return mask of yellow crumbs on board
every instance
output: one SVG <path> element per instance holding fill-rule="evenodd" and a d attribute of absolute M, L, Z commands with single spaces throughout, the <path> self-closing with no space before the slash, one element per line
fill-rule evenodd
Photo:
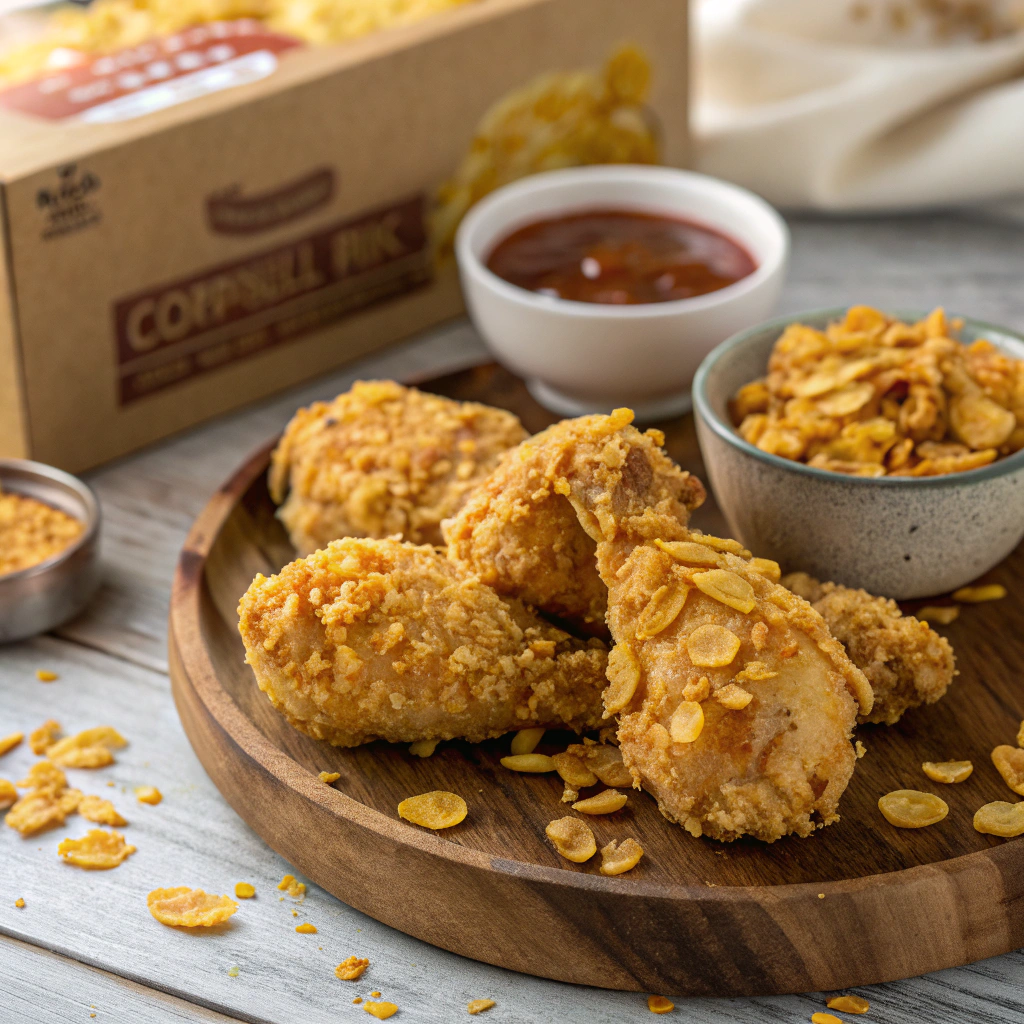
<path fill-rule="evenodd" d="M 20 732 L 16 732 L 0 738 L 0 757 L 19 745 L 25 736 Z"/>
<path fill-rule="evenodd" d="M 340 778 L 340 773 L 334 772 L 321 771 L 319 774 L 319 780 L 327 785 L 331 785 Z"/>
<path fill-rule="evenodd" d="M 476 999 L 470 1001 L 467 1005 L 467 1010 L 470 1015 L 476 1015 L 486 1011 L 492 1008 L 497 1004 L 493 999 Z"/>
<path fill-rule="evenodd" d="M 364 1010 L 379 1020 L 384 1020 L 389 1018 L 395 1014 L 398 1010 L 397 1005 L 386 1001 L 380 1002 L 368 1001 L 362 1005 Z"/>
<path fill-rule="evenodd" d="M 948 813 L 948 805 L 940 798 L 932 794 L 914 790 L 898 790 L 885 795 L 879 799 L 878 806 L 883 815 L 890 824 L 902 828 L 918 828 L 934 824 L 944 819 Z"/>
<path fill-rule="evenodd" d="M 50 670 L 38 669 L 35 674 L 38 681 L 43 682 L 51 682 L 56 681 L 60 678 L 58 674 Z"/>
<path fill-rule="evenodd" d="M 296 926 L 295 931 L 300 934 L 317 934 L 317 928 L 310 923 L 306 922 Z"/>
<path fill-rule="evenodd" d="M 362 976 L 370 965 L 370 961 L 366 958 L 361 958 L 354 956 L 349 956 L 346 960 L 339 964 L 335 969 L 335 975 L 339 980 L 348 981 L 356 981 Z"/>
<path fill-rule="evenodd" d="M 291 874 L 286 874 L 282 879 L 277 886 L 278 890 L 283 891 L 293 898 L 298 898 L 303 896 L 306 891 L 306 887 L 304 883 L 300 882 Z"/>
<path fill-rule="evenodd" d="M 399 803 L 397 810 L 400 817 L 420 826 L 435 830 L 448 828 L 458 824 L 464 820 L 468 812 L 468 808 L 464 799 L 456 794 L 443 791 L 432 791 L 427 793 L 408 798 Z"/>
<path fill-rule="evenodd" d="M 163 799 L 161 792 L 156 787 L 150 786 L 141 786 L 135 788 L 134 792 L 136 797 L 139 802 L 150 805 L 158 805 Z"/>
<path fill-rule="evenodd" d="M 647 1004 L 650 1012 L 656 1014 L 665 1014 L 671 1012 L 674 1008 L 674 1004 L 664 996 L 652 995 L 648 997 Z"/>
<path fill-rule="evenodd" d="M 64 839 L 59 843 L 57 852 L 68 863 L 89 870 L 107 870 L 118 866 L 129 856 L 137 850 L 134 846 L 126 844 L 122 835 L 115 831 L 106 832 L 100 829 L 93 829 L 80 839 Z"/>
<path fill-rule="evenodd" d="M 256 893 L 255 887 L 250 883 L 244 882 L 240 882 L 235 885 L 234 890 L 236 898 L 243 899 L 249 899 L 254 897 Z"/>
<path fill-rule="evenodd" d="M 857 995 L 841 995 L 829 999 L 826 1005 L 830 1009 L 861 1015 L 867 1013 L 870 1008 L 869 1001 Z"/>
<path fill-rule="evenodd" d="M 162 924 L 174 927 L 211 927 L 222 923 L 238 910 L 238 904 L 225 895 L 218 896 L 185 886 L 152 890 L 147 897 L 147 905 L 153 917 Z"/>
<path fill-rule="evenodd" d="M 981 603 L 1005 598 L 1007 594 L 1006 588 L 1000 584 L 987 584 L 987 585 L 963 587 L 952 593 L 953 599 L 962 603 Z"/>

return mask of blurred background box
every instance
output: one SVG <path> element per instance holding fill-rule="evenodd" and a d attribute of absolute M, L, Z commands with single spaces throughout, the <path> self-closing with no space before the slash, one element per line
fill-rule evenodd
<path fill-rule="evenodd" d="M 49 46 L 47 14 L 10 16 L 6 61 L 0 52 L 0 401 L 0 456 L 28 456 L 76 472 L 287 386 L 462 313 L 451 245 L 457 223 L 474 200 L 506 181 L 552 167 L 609 162 L 687 164 L 687 5 L 675 0 L 475 0 L 409 23 L 327 46 L 253 17 L 199 24 L 101 53 Z M 43 41 L 28 49 L 9 39 L 41 33 Z"/>

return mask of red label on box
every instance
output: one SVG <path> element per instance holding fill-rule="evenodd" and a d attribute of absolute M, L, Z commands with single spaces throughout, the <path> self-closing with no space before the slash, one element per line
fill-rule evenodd
<path fill-rule="evenodd" d="M 192 377 L 318 331 L 356 311 L 427 284 L 432 278 L 433 262 L 424 221 L 425 198 L 419 196 L 322 229 L 293 243 L 249 256 L 244 260 L 215 267 L 187 279 L 166 283 L 114 303 L 120 404 L 124 405 Z"/>
<path fill-rule="evenodd" d="M 73 117 L 96 123 L 126 120 L 185 102 L 191 99 L 264 78 L 277 68 L 277 54 L 304 44 L 296 38 L 270 32 L 255 18 L 200 24 L 176 34 L 100 56 L 69 50 L 56 50 L 53 57 L 65 64 L 61 69 L 0 92 L 0 106 L 55 121 Z"/>

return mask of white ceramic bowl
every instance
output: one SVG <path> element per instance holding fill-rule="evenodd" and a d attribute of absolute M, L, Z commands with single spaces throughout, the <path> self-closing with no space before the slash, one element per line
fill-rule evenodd
<path fill-rule="evenodd" d="M 788 262 L 789 232 L 779 213 L 753 193 L 711 177 L 670 168 L 606 164 L 537 174 L 496 190 L 473 207 L 460 226 L 455 245 L 465 300 L 475 325 L 498 359 L 525 379 L 533 396 L 555 413 L 572 416 L 629 405 L 643 421 L 666 417 L 689 409 L 691 381 L 703 357 L 725 338 L 765 318 L 775 306 Z M 745 246 L 759 266 L 753 274 L 708 295 L 668 302 L 620 306 L 571 301 L 537 294 L 504 281 L 485 266 L 494 246 L 514 231 L 542 218 L 604 208 L 673 215 L 719 230 Z"/>
<path fill-rule="evenodd" d="M 934 596 L 969 583 L 1004 559 L 1024 539 L 1024 450 L 973 471 L 923 478 L 894 477 L 860 478 L 815 468 L 762 451 L 743 439 L 731 425 L 726 404 L 741 385 L 764 375 L 773 345 L 786 326 L 793 321 L 820 328 L 846 314 L 843 308 L 783 317 L 737 335 L 712 352 L 698 370 L 692 391 L 698 436 L 710 484 L 734 536 L 758 555 L 778 561 L 786 572 L 802 570 L 814 576 L 900 600 Z M 1024 339 L 1004 329 L 966 318 L 961 341 L 984 337 L 1013 358 L 1024 359 Z M 895 311 L 905 322 L 920 320 L 920 314 Z"/>

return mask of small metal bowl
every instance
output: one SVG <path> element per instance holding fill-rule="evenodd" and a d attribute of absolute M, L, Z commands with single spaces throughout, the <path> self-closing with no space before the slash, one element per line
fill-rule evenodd
<path fill-rule="evenodd" d="M 87 485 L 72 475 L 40 463 L 17 459 L 0 459 L 0 490 L 33 498 L 76 518 L 86 526 L 83 534 L 65 550 L 38 564 L 16 572 L 0 575 L 0 643 L 24 639 L 52 629 L 80 613 L 94 594 L 100 581 L 99 547 L 100 511 L 96 496 Z"/>

